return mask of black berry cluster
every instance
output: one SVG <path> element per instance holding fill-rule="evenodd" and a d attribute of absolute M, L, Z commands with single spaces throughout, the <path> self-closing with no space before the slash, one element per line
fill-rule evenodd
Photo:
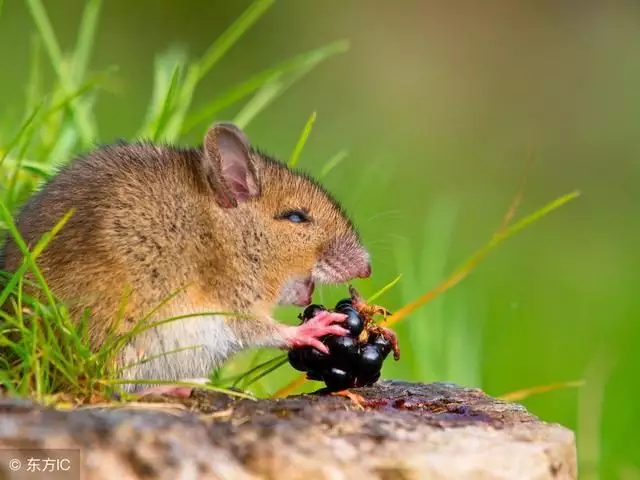
<path fill-rule="evenodd" d="M 386 358 L 393 349 L 391 341 L 384 335 L 378 332 L 370 333 L 366 331 L 366 319 L 354 308 L 352 299 L 346 298 L 336 304 L 334 311 L 348 316 L 343 326 L 350 332 L 344 336 L 328 335 L 320 339 L 329 349 L 329 356 L 312 347 L 304 347 L 290 350 L 288 358 L 292 367 L 296 369 L 307 373 L 307 378 L 311 380 L 323 381 L 329 390 L 336 391 L 373 384 L 378 380 L 383 363 Z M 321 305 L 309 305 L 299 318 L 304 323 L 326 309 Z"/>

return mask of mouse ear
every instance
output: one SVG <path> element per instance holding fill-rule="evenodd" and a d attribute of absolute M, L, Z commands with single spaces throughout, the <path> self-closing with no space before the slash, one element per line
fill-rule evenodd
<path fill-rule="evenodd" d="M 208 182 L 214 191 L 221 206 L 227 208 L 232 208 L 252 197 L 259 195 L 259 188 L 255 168 L 251 159 L 249 141 L 243 132 L 236 126 L 230 123 L 220 122 L 212 125 L 207 132 L 204 139 L 204 170 Z"/>

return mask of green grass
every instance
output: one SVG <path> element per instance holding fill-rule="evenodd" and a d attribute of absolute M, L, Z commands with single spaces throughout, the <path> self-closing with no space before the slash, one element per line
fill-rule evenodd
<path fill-rule="evenodd" d="M 25 0 L 37 34 L 33 39 L 31 68 L 26 83 L 25 109 L 21 125 L 12 132 L 0 131 L 0 229 L 21 241 L 11 217 L 38 186 L 56 173 L 56 168 L 101 140 L 95 109 L 96 100 L 117 66 L 95 73 L 88 70 L 102 5 L 100 0 L 87 1 L 74 47 L 67 52 L 62 49 L 41 0 Z M 0 300 L 16 301 L 22 314 L 12 318 L 3 313 L 2 346 L 12 352 L 12 363 L 4 359 L 0 372 L 2 383 L 16 393 L 47 401 L 57 394 L 79 402 L 105 398 L 117 391 L 115 356 L 130 337 L 149 327 L 141 320 L 141 328 L 124 337 L 112 336 L 98 352 L 89 349 L 85 319 L 78 325 L 73 324 L 64 305 L 51 292 L 37 266 L 37 257 L 63 223 L 65 219 L 30 250 L 21 242 L 26 261 L 18 272 L 7 274 Z M 239 107 L 233 120 L 244 129 L 292 86 L 320 64 L 349 49 L 348 41 L 335 42 L 287 59 L 232 86 L 198 106 L 193 101 L 201 81 L 217 69 L 220 62 L 270 8 L 274 0 L 257 0 L 195 60 L 175 46 L 155 56 L 153 87 L 144 118 L 132 138 L 143 137 L 159 141 L 178 142 L 203 129 L 229 106 Z M 480 326 L 467 321 L 466 304 L 446 305 L 443 297 L 431 296 L 428 305 L 412 312 L 411 319 L 397 326 L 404 348 L 401 362 L 387 362 L 385 376 L 431 379 L 456 378 L 469 385 L 482 385 L 479 367 L 483 357 Z M 395 311 L 424 296 L 427 286 L 450 284 L 441 282 L 449 275 L 447 264 L 460 206 L 453 198 L 442 198 L 423 213 L 422 229 L 428 241 L 418 257 L 400 236 L 389 256 L 396 270 L 383 289 L 367 295 Z M 219 388 L 235 387 L 257 396 L 270 396 L 297 378 L 297 373 L 286 366 L 283 353 L 263 350 L 242 353 L 212 375 L 212 384 Z M 573 197 L 562 198 L 498 234 L 452 277 L 472 270 L 478 260 L 512 234 Z M 314 111 L 306 122 L 288 160 L 290 165 L 305 164 L 305 147 L 315 124 L 323 120 Z M 348 158 L 348 151 L 340 150 L 320 167 L 319 178 L 331 178 Z M 24 293 L 25 273 L 31 272 L 46 300 L 38 302 Z M 42 62 L 45 57 L 54 76 L 53 87 L 44 91 Z M 338 293 L 319 290 L 319 300 L 329 304 Z M 398 305 L 386 305 L 390 288 L 399 295 Z M 281 309 L 281 318 L 293 318 L 293 309 Z M 299 390 L 308 391 L 320 385 L 311 381 Z"/>
<path fill-rule="evenodd" d="M 82 401 L 107 397 L 117 391 L 115 356 L 130 336 L 112 337 L 97 351 L 90 351 L 86 330 L 86 317 L 80 325 L 74 325 L 62 302 L 49 289 L 37 265 L 37 257 L 63 224 L 65 220 L 29 251 L 13 223 L 12 216 L 38 186 L 55 174 L 57 167 L 100 142 L 94 111 L 95 100 L 114 67 L 99 73 L 88 72 L 102 1 L 94 0 L 87 2 L 80 24 L 76 44 L 70 52 L 63 52 L 42 1 L 26 0 L 27 5 L 38 34 L 33 41 L 31 70 L 27 83 L 27 103 L 22 125 L 9 138 L 0 138 L 0 234 L 14 237 L 25 255 L 25 261 L 17 272 L 4 272 L 4 286 L 0 295 L 0 300 L 16 302 L 19 315 L 12 317 L 3 312 L 1 345 L 11 352 L 10 361 L 5 358 L 0 373 L 3 383 L 14 393 L 32 396 L 42 401 L 57 393 Z M 192 129 L 206 127 L 221 109 L 238 103 L 253 94 L 234 120 L 245 127 L 274 100 L 308 72 L 327 59 L 346 50 L 349 43 L 341 41 L 301 54 L 255 75 L 228 90 L 199 109 L 191 109 L 192 99 L 200 82 L 273 4 L 273 0 L 257 0 L 230 27 L 217 38 L 200 58 L 190 59 L 180 50 L 172 48 L 158 55 L 155 61 L 154 86 L 146 116 L 134 138 L 143 137 L 157 141 L 176 142 Z M 53 88 L 47 92 L 42 92 L 42 54 L 44 50 L 55 77 Z M 24 294 L 25 273 L 30 272 L 37 281 L 32 287 L 43 293 L 40 303 Z M 255 381 L 245 375 L 239 380 L 230 379 L 231 383 L 247 388 Z M 218 384 L 229 383 L 217 372 Z M 140 334 L 143 326 L 130 334 Z M 302 142 L 295 155 L 301 155 Z"/>

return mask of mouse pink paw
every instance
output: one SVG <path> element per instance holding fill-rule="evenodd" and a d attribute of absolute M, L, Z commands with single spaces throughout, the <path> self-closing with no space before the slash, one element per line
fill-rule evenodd
<path fill-rule="evenodd" d="M 322 311 L 314 317 L 308 320 L 304 323 L 295 327 L 287 327 L 286 344 L 288 348 L 297 348 L 305 346 L 311 346 L 324 353 L 329 354 L 328 348 L 319 340 L 322 336 L 330 335 L 343 336 L 348 334 L 348 330 L 335 323 L 342 323 L 346 320 L 347 316 L 343 314 L 325 311 Z"/>
<path fill-rule="evenodd" d="M 191 394 L 195 387 L 180 385 L 162 385 L 143 389 L 135 395 L 139 398 L 149 395 L 159 395 L 180 398 L 187 398 L 191 396 Z M 207 384 L 209 380 L 205 378 L 199 378 L 195 379 L 188 379 L 182 381 L 188 383 Z"/>

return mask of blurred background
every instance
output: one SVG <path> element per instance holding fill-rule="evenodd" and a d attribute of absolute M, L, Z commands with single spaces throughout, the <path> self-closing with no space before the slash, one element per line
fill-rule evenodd
<path fill-rule="evenodd" d="M 373 256 L 373 278 L 356 284 L 368 296 L 402 274 L 401 280 L 378 301 L 394 311 L 444 279 L 492 236 L 527 176 L 519 217 L 576 188 L 582 196 L 515 236 L 491 254 L 469 278 L 397 325 L 404 357 L 398 362 L 386 361 L 383 377 L 417 381 L 450 381 L 482 388 L 492 396 L 555 382 L 586 381 L 582 388 L 565 388 L 529 397 L 521 402 L 543 420 L 561 423 L 577 432 L 581 478 L 640 478 L 640 413 L 636 372 L 640 371 L 640 302 L 634 289 L 638 284 L 640 121 L 640 3 L 629 1 L 500 1 L 472 2 L 328 0 L 317 2 L 279 0 L 203 80 L 194 97 L 193 108 L 203 105 L 219 92 L 282 60 L 342 38 L 350 41 L 350 50 L 323 62 L 250 122 L 245 129 L 254 143 L 287 160 L 309 116 L 316 110 L 317 118 L 299 164 L 315 174 L 335 155 L 348 155 L 323 180 L 351 214 Z M 155 55 L 177 44 L 197 57 L 246 9 L 250 2 L 141 0 L 134 2 L 111 0 L 103 5 L 90 68 L 97 71 L 116 64 L 96 103 L 100 143 L 135 135 L 150 101 Z M 22 118 L 34 23 L 23 1 L 5 1 L 0 19 L 0 113 L 12 132 Z M 84 4 L 81 0 L 44 2 L 63 49 L 73 47 Z M 276 389 L 296 376 L 286 365 L 265 382 L 265 388 Z M 318 300 L 332 302 L 346 295 L 343 286 L 319 291 Z M 198 143 L 211 117 L 182 138 L 183 142 Z M 233 119 L 243 103 L 216 114 L 216 118 Z M 45 83 L 55 77 L 46 59 L 42 70 Z M 282 316 L 293 319 L 293 311 L 283 311 Z"/>

